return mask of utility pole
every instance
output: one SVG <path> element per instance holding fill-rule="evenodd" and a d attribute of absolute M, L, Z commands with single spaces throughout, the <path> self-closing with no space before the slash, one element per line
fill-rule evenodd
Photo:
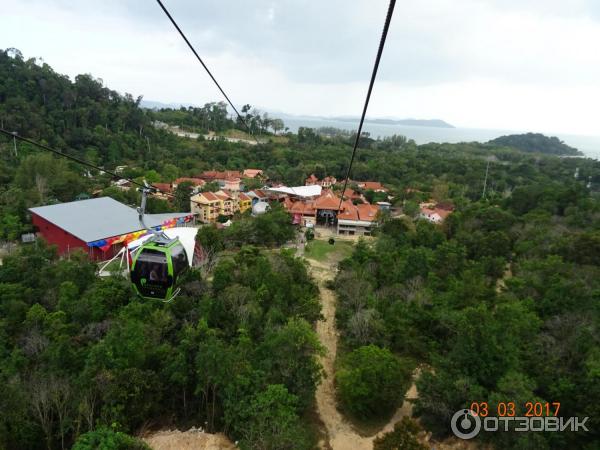
<path fill-rule="evenodd" d="M 482 198 L 485 198 L 487 183 L 489 169 L 490 161 L 489 159 L 487 162 L 485 177 L 484 181 L 484 185 L 482 194 Z"/>
<path fill-rule="evenodd" d="M 150 154 L 150 147 L 149 138 L 150 137 L 146 136 L 146 139 L 148 151 L 148 157 Z"/>

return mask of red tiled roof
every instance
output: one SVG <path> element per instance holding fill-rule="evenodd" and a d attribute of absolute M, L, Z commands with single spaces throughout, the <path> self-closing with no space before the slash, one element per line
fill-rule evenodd
<path fill-rule="evenodd" d="M 311 174 L 306 180 L 306 182 L 314 183 L 318 182 L 318 178 L 313 174 Z"/>
<path fill-rule="evenodd" d="M 342 212 L 337 215 L 338 220 L 339 219 L 348 220 L 359 220 L 359 218 L 358 209 L 354 208 L 347 208 Z"/>
<path fill-rule="evenodd" d="M 366 181 L 362 182 L 358 182 L 358 185 L 362 187 L 367 190 L 387 190 L 380 182 L 372 181 Z"/>
<path fill-rule="evenodd" d="M 347 188 L 344 192 L 344 198 L 353 200 L 355 199 L 359 199 L 364 202 L 366 202 L 366 200 L 362 194 L 350 188 Z"/>
<path fill-rule="evenodd" d="M 366 204 L 353 205 L 350 201 L 345 201 L 343 205 L 343 212 L 337 215 L 338 219 L 347 220 L 354 220 L 367 221 L 371 222 L 375 220 L 379 209 L 376 205 Z"/>
<path fill-rule="evenodd" d="M 452 211 L 445 209 L 440 208 L 436 208 L 435 211 L 441 218 L 443 220 L 445 220 L 452 212 Z"/>
<path fill-rule="evenodd" d="M 181 178 L 177 178 L 174 182 L 174 184 L 180 184 L 184 182 L 190 182 L 196 186 L 201 186 L 207 183 L 203 180 L 199 178 L 189 177 L 179 177 Z"/>
<path fill-rule="evenodd" d="M 379 209 L 376 205 L 366 204 L 360 204 L 356 205 L 359 214 L 360 220 L 367 221 L 374 221 L 379 210 Z"/>
<path fill-rule="evenodd" d="M 205 180 L 209 180 L 211 181 L 216 180 L 229 180 L 243 177 L 240 171 L 232 170 L 225 171 L 206 171 L 196 177 Z"/>
<path fill-rule="evenodd" d="M 289 213 L 296 214 L 304 214 L 306 210 L 307 214 L 311 212 L 314 214 L 314 210 L 308 205 L 303 202 L 299 201 L 297 202 L 293 202 L 289 208 L 287 208 Z"/>
<path fill-rule="evenodd" d="M 242 177 L 242 173 L 240 171 L 234 170 L 224 171 L 226 178 L 240 178 Z"/>
<path fill-rule="evenodd" d="M 205 171 L 196 177 L 203 179 L 214 180 L 217 176 L 218 172 L 214 171 Z"/>
<path fill-rule="evenodd" d="M 248 178 L 254 178 L 259 175 L 262 175 L 263 173 L 264 172 L 260 169 L 245 169 L 243 172 L 243 176 L 247 177 Z"/>
<path fill-rule="evenodd" d="M 311 204 L 303 201 L 297 201 L 295 202 L 294 202 L 289 210 L 292 213 L 306 215 L 315 215 L 315 210 Z"/>
<path fill-rule="evenodd" d="M 251 199 L 251 198 L 243 192 L 240 192 L 239 195 L 239 200 L 246 201 L 252 200 Z"/>
<path fill-rule="evenodd" d="M 294 204 L 294 203 L 289 197 L 285 197 L 282 203 L 284 208 L 288 210 L 290 210 Z"/>
<path fill-rule="evenodd" d="M 226 190 L 222 189 L 224 190 L 220 190 L 214 193 L 215 196 L 222 200 L 227 201 L 232 200 L 233 198 L 233 196 L 230 191 Z"/>
<path fill-rule="evenodd" d="M 216 201 L 220 199 L 214 193 L 210 192 L 205 192 L 200 195 L 202 196 L 208 201 Z"/>
<path fill-rule="evenodd" d="M 450 204 L 452 203 L 447 203 L 441 202 L 436 205 L 436 209 L 437 208 L 451 212 L 454 210 L 454 205 Z"/>
<path fill-rule="evenodd" d="M 454 207 L 449 204 L 436 204 L 433 202 L 426 202 L 420 204 L 420 213 L 426 216 L 430 216 L 436 213 L 440 217 L 442 221 L 446 219 L 453 211 Z"/>
<path fill-rule="evenodd" d="M 317 209 L 340 210 L 339 209 L 340 198 L 335 195 L 332 191 L 328 190 L 323 190 L 321 196 L 314 200 L 314 208 Z"/>
<path fill-rule="evenodd" d="M 160 191 L 169 193 L 172 192 L 172 189 L 170 184 L 168 183 L 153 183 L 153 186 L 160 190 Z"/>

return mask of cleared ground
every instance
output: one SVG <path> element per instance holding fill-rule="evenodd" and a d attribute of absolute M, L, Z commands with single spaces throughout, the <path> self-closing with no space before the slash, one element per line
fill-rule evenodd
<path fill-rule="evenodd" d="M 234 450 L 238 448 L 223 434 L 213 434 L 205 433 L 195 429 L 183 432 L 178 430 L 167 430 L 159 431 L 148 436 L 142 439 L 154 450 Z"/>

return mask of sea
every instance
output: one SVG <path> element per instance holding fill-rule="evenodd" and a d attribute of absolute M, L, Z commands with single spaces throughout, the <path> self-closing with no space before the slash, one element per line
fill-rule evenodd
<path fill-rule="evenodd" d="M 368 123 L 364 123 L 363 131 L 369 132 L 372 138 L 391 136 L 395 134 L 403 135 L 419 144 L 431 143 L 486 142 L 499 136 L 523 133 L 527 131 L 488 129 L 462 128 L 449 128 L 418 126 L 395 125 Z M 299 127 L 309 127 L 313 128 L 328 127 L 350 130 L 356 130 L 359 122 L 342 121 L 331 119 L 307 117 L 287 117 L 283 120 L 290 131 L 297 132 Z M 542 133 L 549 136 L 556 136 L 568 145 L 582 151 L 586 157 L 600 160 L 600 136 L 577 135 L 557 133 Z"/>

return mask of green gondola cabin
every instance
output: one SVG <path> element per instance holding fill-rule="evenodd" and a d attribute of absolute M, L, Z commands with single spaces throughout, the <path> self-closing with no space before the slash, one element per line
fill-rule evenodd
<path fill-rule="evenodd" d="M 178 239 L 166 241 L 152 241 L 144 245 L 135 255 L 133 259 L 131 273 L 131 280 L 136 291 L 141 297 L 148 299 L 156 299 L 167 301 L 176 296 L 181 275 L 189 268 L 188 259 L 184 248 Z"/>

